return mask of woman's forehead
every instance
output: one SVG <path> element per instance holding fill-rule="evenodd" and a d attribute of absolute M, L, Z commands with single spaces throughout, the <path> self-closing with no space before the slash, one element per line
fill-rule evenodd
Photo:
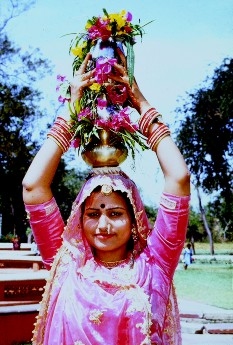
<path fill-rule="evenodd" d="M 96 208 L 102 208 L 117 207 L 121 207 L 128 208 L 127 203 L 124 197 L 121 193 L 113 191 L 112 193 L 108 195 L 104 195 L 101 191 L 93 191 L 90 196 L 86 199 L 85 206 L 89 208 L 91 207 Z"/>

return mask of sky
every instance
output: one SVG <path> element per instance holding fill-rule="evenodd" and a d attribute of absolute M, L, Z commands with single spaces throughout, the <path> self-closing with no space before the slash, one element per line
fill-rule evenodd
<path fill-rule="evenodd" d="M 27 11 L 10 21 L 6 29 L 9 38 L 24 50 L 30 47 L 39 48 L 44 57 L 50 60 L 54 66 L 53 73 L 38 83 L 44 94 L 46 104 L 50 102 L 57 102 L 56 85 L 56 74 L 71 75 L 72 70 L 71 65 L 73 59 L 69 55 L 69 46 L 72 36 L 65 34 L 82 32 L 88 18 L 102 14 L 102 9 L 106 8 L 108 12 L 118 12 L 124 9 L 131 12 L 133 16 L 133 23 L 145 24 L 153 19 L 153 22 L 145 27 L 145 33 L 141 43 L 140 38 L 135 46 L 135 75 L 142 91 L 151 104 L 156 107 L 163 116 L 166 122 L 173 128 L 176 118 L 175 109 L 187 98 L 187 94 L 203 86 L 206 77 L 212 75 L 215 68 L 221 65 L 224 58 L 233 56 L 233 0 L 108 0 L 36 0 L 35 4 Z M 142 193 L 144 201 L 149 204 L 157 204 L 163 185 L 163 181 L 154 152 L 143 152 L 142 156 L 137 154 L 134 170 L 130 157 L 121 167 L 137 184 Z M 9 0 L 0 0 L 0 13 L 6 14 L 9 7 Z M 74 166 L 86 167 L 77 157 L 74 162 Z M 197 203 L 193 192 L 192 200 L 194 204 Z M 54 119 L 54 115 L 47 121 L 51 123 Z"/>

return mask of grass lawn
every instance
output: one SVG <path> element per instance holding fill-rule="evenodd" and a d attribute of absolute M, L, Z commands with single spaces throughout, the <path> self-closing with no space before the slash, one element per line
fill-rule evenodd
<path fill-rule="evenodd" d="M 233 265 L 229 264 L 208 264 L 194 263 L 185 270 L 182 267 L 182 263 L 179 267 L 182 269 L 177 269 L 175 273 L 174 281 L 178 298 L 183 298 L 227 309 L 233 309 Z"/>
<path fill-rule="evenodd" d="M 185 270 L 182 267 L 182 263 L 178 266 L 182 269 L 177 269 L 175 273 L 174 281 L 178 297 L 192 300 L 227 309 L 233 309 L 233 265 L 228 263 L 219 263 L 215 262 L 211 263 L 201 263 L 197 261 Z M 215 243 L 214 245 L 215 255 L 233 254 L 233 242 L 226 242 L 224 243 Z M 195 243 L 196 256 L 205 254 L 209 255 L 210 249 L 209 243 Z"/>
<path fill-rule="evenodd" d="M 233 255 L 233 243 L 231 242 L 225 242 L 221 243 L 214 243 L 214 247 L 215 255 L 229 254 Z M 197 242 L 196 244 L 195 242 L 195 247 L 196 255 L 210 254 L 210 247 L 209 243 L 201 243 Z"/>

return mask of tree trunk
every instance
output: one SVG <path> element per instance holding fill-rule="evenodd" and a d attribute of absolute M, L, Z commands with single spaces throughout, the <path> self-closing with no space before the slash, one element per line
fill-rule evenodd
<path fill-rule="evenodd" d="M 199 207 L 201 215 L 202 220 L 209 239 L 210 247 L 210 254 L 213 255 L 214 255 L 214 245 L 211 231 L 208 225 L 208 223 L 206 218 L 205 211 L 202 205 L 201 198 L 200 194 L 199 189 L 200 188 L 196 187 L 199 204 Z"/>

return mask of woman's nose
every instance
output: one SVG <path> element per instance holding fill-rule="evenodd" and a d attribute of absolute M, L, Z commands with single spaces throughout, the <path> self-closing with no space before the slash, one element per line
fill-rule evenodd
<path fill-rule="evenodd" d="M 108 220 L 106 216 L 107 215 L 101 215 L 99 219 L 98 225 L 98 229 L 101 231 L 107 231 L 108 229 Z"/>

